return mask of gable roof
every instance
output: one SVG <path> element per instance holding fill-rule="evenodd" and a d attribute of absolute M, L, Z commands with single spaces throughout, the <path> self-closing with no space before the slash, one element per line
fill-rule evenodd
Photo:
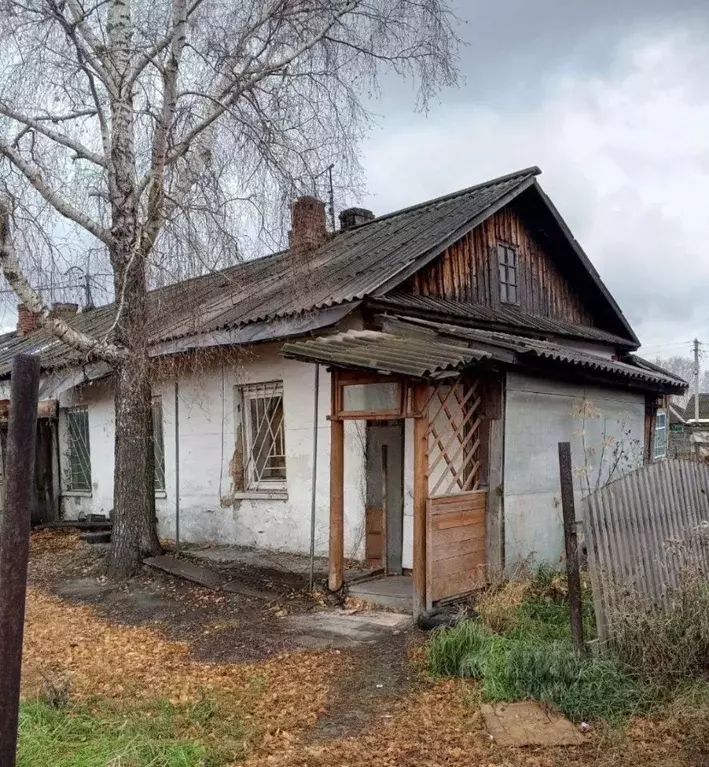
<path fill-rule="evenodd" d="M 699 419 L 709 419 L 709 393 L 699 393 Z M 695 395 L 691 395 L 684 410 L 684 419 L 687 421 L 695 419 Z"/>
<path fill-rule="evenodd" d="M 531 167 L 382 216 L 336 235 L 315 251 L 302 255 L 286 251 L 243 262 L 227 269 L 151 291 L 148 297 L 148 320 L 153 344 L 300 315 L 339 306 L 354 308 L 365 297 L 385 299 L 410 275 L 439 255 L 451 244 L 527 190 L 536 190 L 543 195 L 535 180 L 541 170 Z M 78 356 L 40 330 L 25 338 L 18 338 L 0 351 L 0 376 L 7 374 L 11 357 L 18 351 L 34 351 L 42 354 L 46 366 L 77 361 Z M 615 319 L 623 334 L 620 340 L 635 346 L 637 341 L 630 327 L 588 260 L 566 228 L 561 232 L 569 241 L 577 264 L 599 290 L 599 300 Z M 71 322 L 76 328 L 94 336 L 104 336 L 110 332 L 115 316 L 115 305 L 111 304 L 78 315 Z M 544 195 L 544 204 L 566 227 Z M 322 328 L 335 321 L 323 321 Z"/>

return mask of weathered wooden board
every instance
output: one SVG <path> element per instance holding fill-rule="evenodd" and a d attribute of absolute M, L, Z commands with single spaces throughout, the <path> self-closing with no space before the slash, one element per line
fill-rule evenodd
<path fill-rule="evenodd" d="M 383 510 L 381 506 L 367 506 L 365 512 L 366 540 L 366 558 L 368 566 L 373 567 L 381 567 L 383 563 L 382 559 L 384 548 L 383 543 Z"/>
<path fill-rule="evenodd" d="M 456 495 L 430 498 L 427 505 L 427 530 L 426 534 L 427 552 L 427 606 L 431 607 L 434 602 L 464 594 L 472 590 L 485 581 L 486 549 L 486 526 L 485 522 L 487 494 L 484 490 Z"/>
<path fill-rule="evenodd" d="M 594 321 L 588 306 L 568 275 L 563 275 L 559 259 L 546 241 L 539 237 L 526 223 L 524 211 L 515 203 L 502 209 L 452 245 L 429 265 L 411 277 L 404 289 L 419 295 L 445 298 L 490 306 L 500 306 L 499 268 L 496 250 L 498 242 L 517 248 L 519 307 L 524 311 L 537 316 L 563 320 L 581 325 L 593 325 Z"/>

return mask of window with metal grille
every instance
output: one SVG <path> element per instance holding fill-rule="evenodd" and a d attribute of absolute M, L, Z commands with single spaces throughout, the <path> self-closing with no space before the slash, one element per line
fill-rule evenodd
<path fill-rule="evenodd" d="M 68 465 L 68 490 L 91 492 L 91 468 L 88 408 L 82 408 L 74 408 L 67 411 Z"/>
<path fill-rule="evenodd" d="M 517 254 L 516 248 L 498 242 L 497 249 L 499 266 L 500 300 L 505 303 L 519 303 L 518 293 Z"/>
<path fill-rule="evenodd" d="M 152 402 L 153 443 L 154 445 L 154 482 L 155 490 L 161 492 L 165 491 L 165 462 L 162 407 L 162 402 L 160 397 L 155 397 Z"/>
<path fill-rule="evenodd" d="M 279 490 L 286 489 L 286 473 L 283 400 L 283 383 L 278 381 L 266 383 L 249 385 L 241 388 L 241 395 L 243 406 L 244 474 L 246 488 L 250 490 Z"/>
<path fill-rule="evenodd" d="M 660 411 L 656 414 L 655 431 L 654 437 L 653 456 L 654 460 L 658 460 L 666 457 L 667 453 L 667 417 L 665 412 Z"/>

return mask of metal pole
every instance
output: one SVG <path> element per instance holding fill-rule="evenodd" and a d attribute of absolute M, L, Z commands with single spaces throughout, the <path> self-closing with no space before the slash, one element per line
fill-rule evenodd
<path fill-rule="evenodd" d="M 175 434 L 175 536 L 176 534 L 175 547 L 178 554 L 180 550 L 180 473 L 179 432 L 179 385 L 177 379 L 175 379 L 174 390 L 174 412 Z"/>
<path fill-rule="evenodd" d="M 384 443 L 381 447 L 382 477 L 382 543 L 382 562 L 385 575 L 389 575 L 388 562 L 389 564 L 388 533 L 388 446 Z"/>
<path fill-rule="evenodd" d="M 13 358 L 11 381 L 10 407 L 7 446 L 5 509 L 0 514 L 0 767 L 15 767 L 16 757 L 18 717 L 30 528 L 30 510 L 34 481 L 38 396 L 40 373 L 40 360 L 37 356 L 18 355 Z"/>
<path fill-rule="evenodd" d="M 310 562 L 309 585 L 311 593 L 314 587 L 315 534 L 316 524 L 316 498 L 317 466 L 318 444 L 318 421 L 319 399 L 319 364 L 315 364 L 314 392 L 313 438 L 313 462 L 312 471 L 311 494 L 310 547 Z"/>
<path fill-rule="evenodd" d="M 699 343 L 698 339 L 694 339 L 693 345 L 694 349 L 694 399 L 695 421 L 699 421 Z"/>
<path fill-rule="evenodd" d="M 559 442 L 558 445 L 565 548 L 572 636 L 576 650 L 579 654 L 583 654 L 585 650 L 583 632 L 580 574 L 579 567 L 575 509 L 570 442 Z"/>

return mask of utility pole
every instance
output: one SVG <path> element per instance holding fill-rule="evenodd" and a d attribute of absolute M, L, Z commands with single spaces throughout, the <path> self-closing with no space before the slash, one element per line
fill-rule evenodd
<path fill-rule="evenodd" d="M 699 421 L 699 342 L 695 337 L 693 344 L 694 352 L 694 398 L 695 420 Z"/>

